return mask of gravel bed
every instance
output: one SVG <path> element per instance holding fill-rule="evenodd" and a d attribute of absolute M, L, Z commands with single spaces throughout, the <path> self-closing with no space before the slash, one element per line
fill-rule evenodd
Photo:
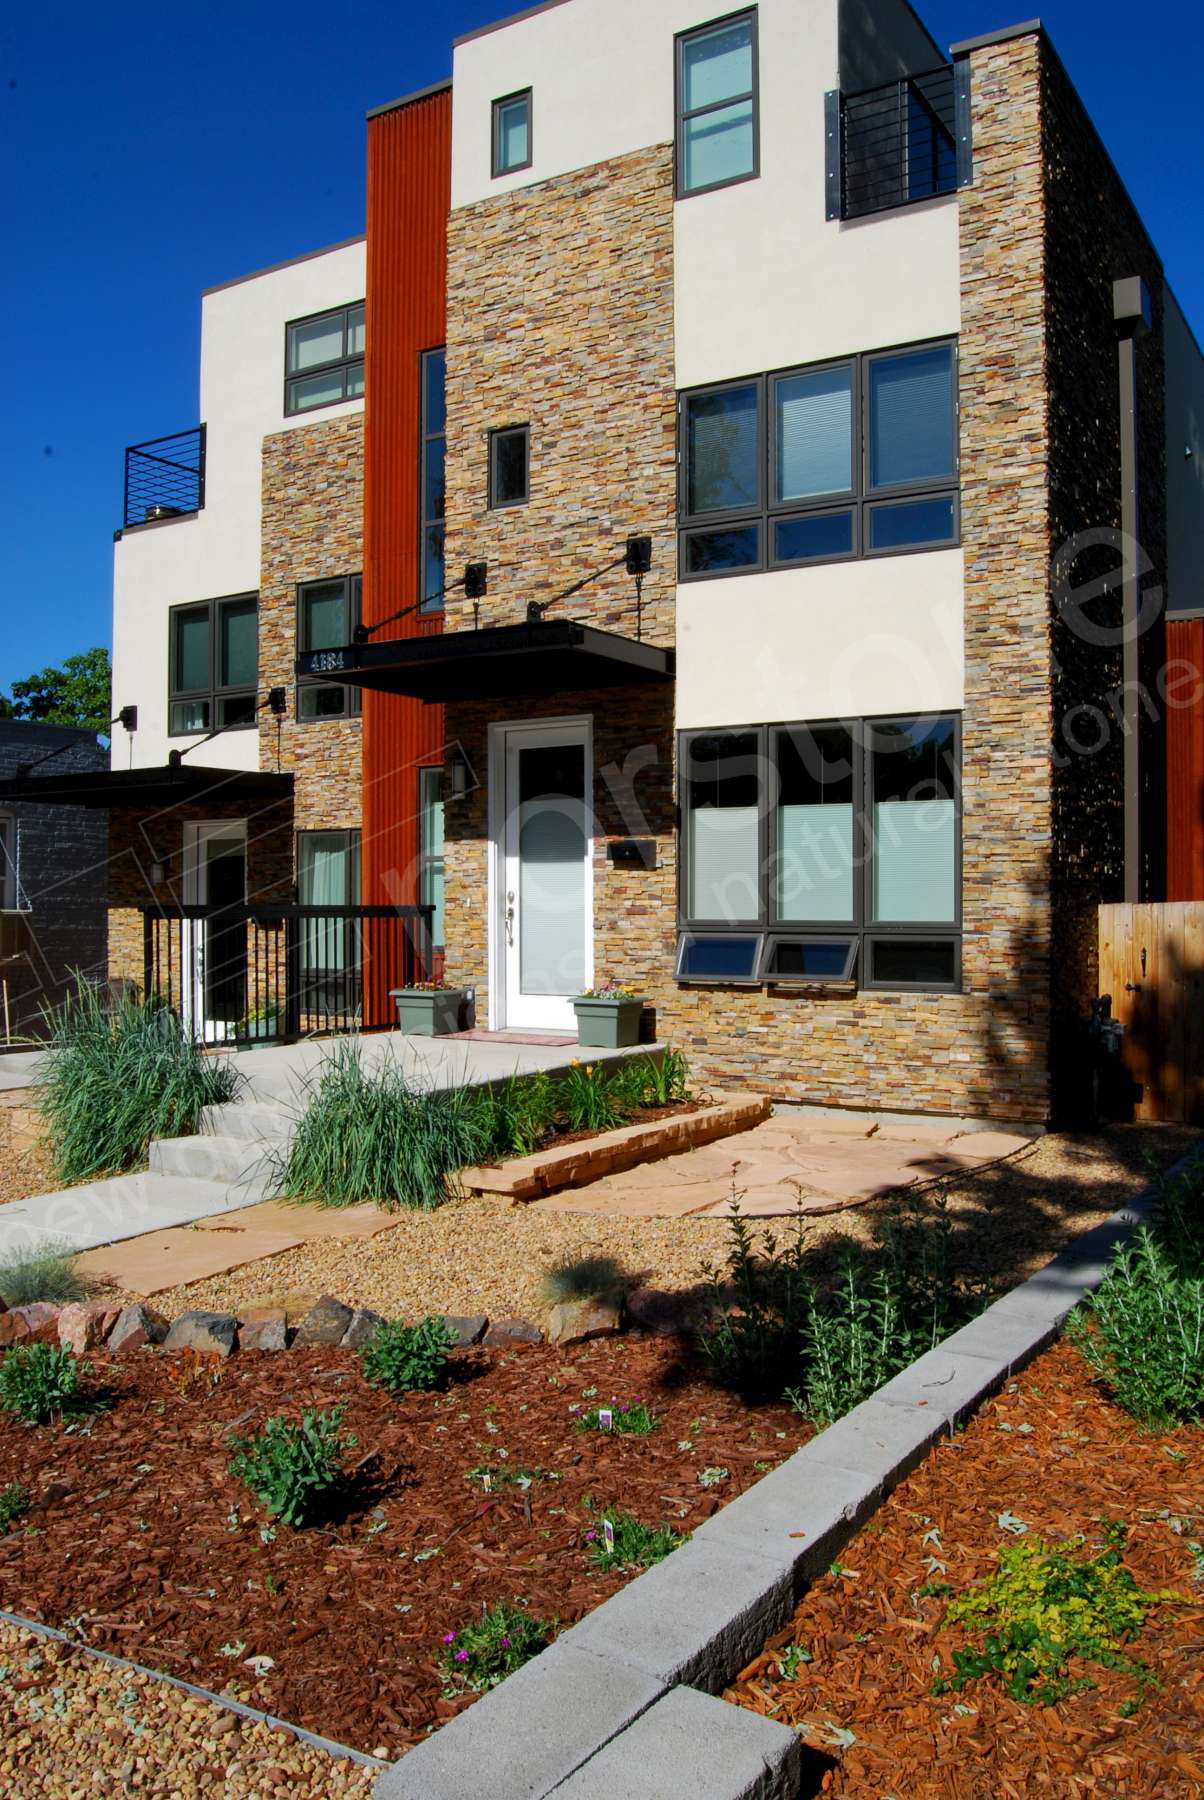
<path fill-rule="evenodd" d="M 178 1800 L 290 1800 L 368 1800 L 377 1771 L 308 1747 L 284 1729 L 253 1723 L 150 1677 L 101 1663 L 62 1644 L 14 1627 L 0 1624 L 0 1792 L 11 1800 L 76 1800 L 127 1792 Z"/>
<path fill-rule="evenodd" d="M 0 1106 L 0 1205 L 36 1194 L 54 1190 L 57 1186 L 49 1153 L 43 1142 L 30 1146 L 15 1141 L 17 1120 L 12 1116 L 8 1107 Z M 26 1119 L 22 1116 L 19 1123 L 23 1127 Z"/>
<path fill-rule="evenodd" d="M 233 1272 L 156 1295 L 154 1305 L 170 1317 L 192 1307 L 223 1309 L 329 1292 L 348 1303 L 400 1317 L 432 1310 L 540 1317 L 540 1274 L 561 1258 L 583 1252 L 615 1256 L 634 1284 L 684 1291 L 698 1284 L 702 1262 L 724 1258 L 728 1227 L 723 1221 L 702 1218 L 648 1219 L 535 1211 L 478 1198 L 461 1198 L 433 1213 L 404 1215 L 392 1228 L 367 1241 L 312 1243 Z M 1147 1186 L 1152 1176 L 1201 1141 L 1201 1132 L 1161 1126 L 1123 1126 L 1092 1134 L 1050 1134 L 1014 1159 L 928 1188 L 905 1204 L 924 1213 L 945 1205 L 955 1225 L 955 1261 L 963 1272 L 1009 1286 L 1035 1271 L 1077 1234 L 1099 1222 Z M 878 1201 L 815 1218 L 807 1225 L 810 1243 L 834 1259 L 848 1240 L 869 1241 L 898 1208 L 898 1201 Z M 768 1230 L 778 1241 L 793 1232 L 791 1221 L 753 1221 L 759 1240 Z"/>

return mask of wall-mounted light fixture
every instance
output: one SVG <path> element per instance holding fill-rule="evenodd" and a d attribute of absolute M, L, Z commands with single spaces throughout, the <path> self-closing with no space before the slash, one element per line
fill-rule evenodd
<path fill-rule="evenodd" d="M 445 764 L 445 770 L 452 800 L 461 800 L 466 796 L 472 783 L 473 771 L 461 746 L 457 745 L 448 754 Z"/>

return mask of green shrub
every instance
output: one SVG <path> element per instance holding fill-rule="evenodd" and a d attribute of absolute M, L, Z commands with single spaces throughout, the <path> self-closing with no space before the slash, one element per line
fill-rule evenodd
<path fill-rule="evenodd" d="M 90 1286 L 76 1270 L 76 1253 L 67 1245 L 48 1244 L 34 1249 L 13 1252 L 0 1261 L 0 1295 L 9 1308 L 40 1302 L 64 1304 L 86 1298 Z"/>
<path fill-rule="evenodd" d="M 111 1001 L 98 990 L 81 982 L 72 996 L 47 1013 L 52 1053 L 44 1059 L 37 1080 L 38 1102 L 47 1127 L 57 1178 L 66 1185 L 103 1173 L 127 1170 L 145 1162 L 150 1139 L 190 1134 L 196 1130 L 201 1108 L 233 1098 L 239 1078 L 227 1062 L 203 1055 L 201 1046 L 186 1034 L 176 1014 L 160 1003 L 127 998 Z"/>
<path fill-rule="evenodd" d="M 339 1429 L 345 1408 L 337 1407 L 324 1411 L 305 1409 L 298 1425 L 279 1416 L 268 1419 L 261 1431 L 251 1437 L 229 1436 L 229 1472 L 246 1485 L 270 1513 L 297 1529 L 319 1518 L 329 1503 L 332 1491 L 342 1479 L 344 1454 L 358 1442 L 353 1435 L 342 1436 Z"/>
<path fill-rule="evenodd" d="M 622 1266 L 614 1257 L 600 1253 L 566 1256 L 546 1270 L 540 1278 L 539 1291 L 544 1303 L 551 1305 L 610 1296 L 620 1293 L 629 1280 Z"/>
<path fill-rule="evenodd" d="M 668 1525 L 648 1526 L 628 1511 L 610 1510 L 596 1513 L 598 1523 L 584 1534 L 588 1560 L 596 1567 L 608 1571 L 618 1568 L 644 1569 L 658 1563 L 687 1540 Z M 610 1524 L 614 1538 L 608 1547 L 605 1524 Z"/>
<path fill-rule="evenodd" d="M 451 1697 L 467 1690 L 485 1692 L 548 1646 L 556 1627 L 531 1615 L 523 1604 L 498 1603 L 484 1612 L 480 1619 L 444 1634 L 438 1659 L 446 1680 L 445 1692 Z"/>
<path fill-rule="evenodd" d="M 730 1224 L 727 1263 L 722 1269 L 708 1262 L 701 1269 L 719 1319 L 698 1338 L 702 1359 L 715 1381 L 754 1402 L 781 1396 L 788 1382 L 801 1371 L 804 1332 L 813 1290 L 806 1272 L 806 1228 L 801 1207 L 795 1215 L 793 1238 L 779 1248 L 767 1232 L 759 1249 L 749 1224 L 738 1212 L 738 1197 L 733 1188 L 734 1211 Z"/>
<path fill-rule="evenodd" d="M 478 1159 L 482 1146 L 478 1097 L 469 1090 L 412 1089 L 398 1065 L 387 1058 L 375 1072 L 365 1070 L 360 1043 L 348 1040 L 337 1045 L 322 1067 L 310 1099 L 288 1147 L 277 1164 L 277 1190 L 282 1196 L 339 1208 L 372 1200 L 388 1208 L 434 1209 L 451 1196 L 457 1171 Z"/>
<path fill-rule="evenodd" d="M 607 1431 L 619 1435 L 647 1435 L 658 1428 L 660 1421 L 648 1404 L 637 1397 L 631 1402 L 611 1401 L 607 1407 L 592 1406 L 576 1420 L 577 1428 L 582 1430 Z M 610 1413 L 610 1424 L 605 1426 L 602 1416 L 604 1412 Z"/>
<path fill-rule="evenodd" d="M 1067 1335 L 1102 1385 L 1125 1410 L 1149 1429 L 1165 1429 L 1204 1416 L 1204 1278 L 1181 1273 L 1187 1256 L 1184 1238 L 1171 1236 L 1169 1244 L 1147 1228 L 1141 1228 L 1131 1246 L 1118 1248 L 1104 1281 L 1067 1322 Z"/>
<path fill-rule="evenodd" d="M 0 1407 L 30 1424 L 44 1424 L 82 1409 L 83 1401 L 79 1391 L 79 1376 L 91 1373 L 89 1363 L 80 1364 L 70 1350 L 56 1345 L 37 1343 L 9 1349 L 0 1361 Z"/>
<path fill-rule="evenodd" d="M 1160 1605 L 1183 1599 L 1169 1590 L 1143 1591 L 1121 1558 L 1124 1526 L 1114 1524 L 1105 1528 L 1105 1547 L 1096 1554 L 1081 1555 L 1082 1538 L 1050 1544 L 1035 1536 L 1023 1538 L 999 1551 L 999 1572 L 948 1605 L 943 1624 L 963 1626 L 972 1646 L 952 1651 L 953 1677 L 936 1682 L 934 1692 L 962 1689 L 971 1680 L 998 1675 L 1012 1699 L 1031 1704 L 1050 1704 L 1095 1684 L 1087 1677 L 1071 1679 L 1066 1668 L 1073 1658 L 1136 1675 L 1141 1693 L 1151 1683 L 1145 1665 L 1125 1655 L 1124 1646 L 1142 1629 L 1150 1612 Z M 1121 1711 L 1135 1711 L 1135 1702 L 1125 1702 Z"/>
<path fill-rule="evenodd" d="M 659 1061 L 648 1060 L 639 1065 L 646 1071 L 643 1105 L 660 1106 L 684 1100 L 689 1096 L 689 1063 L 683 1053 L 668 1049 Z"/>
<path fill-rule="evenodd" d="M 395 1393 L 438 1389 L 446 1384 L 450 1354 L 454 1341 L 452 1334 L 441 1315 L 428 1315 L 415 1325 L 407 1327 L 401 1320 L 383 1323 L 359 1354 L 364 1377 L 372 1385 Z"/>
<path fill-rule="evenodd" d="M 19 1482 L 15 1481 L 0 1489 L 0 1533 L 6 1533 L 14 1524 L 28 1513 L 31 1503 L 31 1497 L 29 1489 Z"/>
<path fill-rule="evenodd" d="M 474 1098 L 474 1121 L 480 1137 L 480 1156 L 501 1159 L 506 1157 L 528 1155 L 544 1143 L 554 1130 L 558 1114 L 559 1102 L 555 1084 L 544 1071 L 528 1077 L 513 1076 L 497 1086 L 483 1089 Z"/>
<path fill-rule="evenodd" d="M 623 1099 L 619 1086 L 603 1064 L 573 1062 L 561 1082 L 561 1100 L 564 1124 L 568 1131 L 604 1131 L 622 1126 L 629 1122 L 634 1107 Z"/>

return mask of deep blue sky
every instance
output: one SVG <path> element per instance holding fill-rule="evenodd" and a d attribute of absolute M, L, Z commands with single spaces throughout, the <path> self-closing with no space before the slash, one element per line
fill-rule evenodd
<path fill-rule="evenodd" d="M 0 686 L 110 637 L 111 532 L 119 522 L 123 446 L 196 423 L 199 296 L 202 288 L 363 230 L 365 110 L 450 73 L 451 37 L 500 15 L 508 0 L 452 0 L 441 7 L 380 0 L 241 0 L 165 6 L 158 0 L 66 0 L 56 7 L 25 2 L 0 23 L 0 238 L 4 247 L 0 302 L 5 358 L 0 463 L 6 575 L 0 615 Z M 1120 0 L 1052 0 L 1041 14 L 1145 218 L 1197 335 L 1204 335 L 1204 248 L 1198 195 L 1204 145 L 1198 98 L 1204 63 L 1204 22 L 1197 0 L 1174 0 L 1140 15 Z M 941 45 L 1027 16 L 1001 0 L 942 0 L 919 9 Z"/>

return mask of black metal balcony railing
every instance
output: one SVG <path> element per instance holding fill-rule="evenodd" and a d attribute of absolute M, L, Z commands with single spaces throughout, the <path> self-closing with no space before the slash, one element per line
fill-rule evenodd
<path fill-rule="evenodd" d="M 199 511 L 205 503 L 206 428 L 203 424 L 190 430 L 129 447 L 125 451 L 124 522 L 126 527 Z"/>
<path fill-rule="evenodd" d="M 396 1016 L 389 990 L 429 979 L 432 966 L 431 934 L 433 906 L 317 906 L 250 904 L 229 906 L 184 905 L 143 907 L 144 991 L 169 1005 L 197 1038 L 211 1042 L 263 1042 L 392 1026 Z"/>
<path fill-rule="evenodd" d="M 828 218 L 853 219 L 954 191 L 964 178 L 959 161 L 958 102 L 955 67 L 951 65 L 860 93 L 829 95 L 828 140 Z"/>

